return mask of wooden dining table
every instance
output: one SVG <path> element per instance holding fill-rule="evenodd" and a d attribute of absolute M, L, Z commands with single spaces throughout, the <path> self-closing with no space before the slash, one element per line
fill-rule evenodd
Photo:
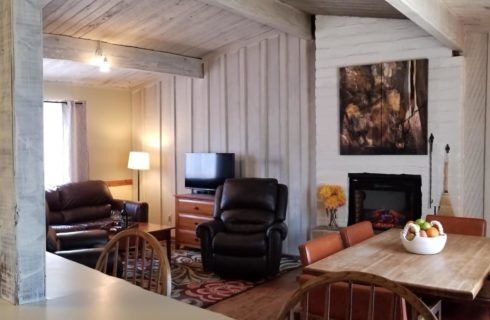
<path fill-rule="evenodd" d="M 376 235 L 371 238 L 305 267 L 305 273 L 320 274 L 327 272 L 346 271 L 356 271 L 369 273 L 381 276 L 407 287 L 416 293 L 461 300 L 474 300 L 484 284 L 490 271 L 490 238 L 452 234 L 447 234 L 447 242 L 442 252 L 434 255 L 420 255 L 407 252 L 402 245 L 400 237 L 401 229 L 392 229 Z"/>

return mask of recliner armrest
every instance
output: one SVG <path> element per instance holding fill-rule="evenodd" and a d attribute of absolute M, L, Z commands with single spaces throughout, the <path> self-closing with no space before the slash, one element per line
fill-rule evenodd
<path fill-rule="evenodd" d="M 103 230 L 87 230 L 85 231 L 79 231 L 71 232 L 57 233 L 57 247 L 58 251 L 86 248 L 101 247 L 105 246 L 108 241 L 108 235 L 107 231 Z"/>
<path fill-rule="evenodd" d="M 223 222 L 218 220 L 211 220 L 213 221 L 204 222 L 198 225 L 196 229 L 196 233 L 198 237 L 202 238 L 205 234 L 205 233 L 209 233 L 211 239 L 219 232 L 225 231 L 225 227 Z"/>
<path fill-rule="evenodd" d="M 113 209 L 122 210 L 125 202 L 126 204 L 126 209 L 127 213 L 131 216 L 131 220 L 135 222 L 148 222 L 148 203 L 144 202 L 129 201 L 127 200 L 114 199 L 112 205 Z"/>
<path fill-rule="evenodd" d="M 273 232 L 279 232 L 281 236 L 281 240 L 283 240 L 286 238 L 288 231 L 287 225 L 285 223 L 281 222 L 279 223 L 275 223 L 268 227 L 267 231 L 266 232 L 267 237 L 270 237 L 270 234 Z"/>

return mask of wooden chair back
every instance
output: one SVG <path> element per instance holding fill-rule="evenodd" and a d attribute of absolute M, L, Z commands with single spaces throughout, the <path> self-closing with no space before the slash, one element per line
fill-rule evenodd
<path fill-rule="evenodd" d="M 123 231 L 114 236 L 106 245 L 97 262 L 96 269 L 104 273 L 124 279 L 143 288 L 163 295 L 170 296 L 171 292 L 171 275 L 169 262 L 163 248 L 155 237 L 136 228 L 132 228 Z"/>
<path fill-rule="evenodd" d="M 460 217 L 449 216 L 433 215 L 427 215 L 425 220 L 430 221 L 436 220 L 440 222 L 443 226 L 444 232 L 452 234 L 456 234 L 478 236 L 486 236 L 486 220 L 478 218 Z"/>
<path fill-rule="evenodd" d="M 340 230 L 340 234 L 346 248 L 350 247 L 367 239 L 374 236 L 374 232 L 371 221 L 364 221 L 352 225 L 347 227 Z"/>
<path fill-rule="evenodd" d="M 290 298 L 283 306 L 276 320 L 290 319 L 289 320 L 297 319 L 299 313 L 299 319 L 323 319 L 327 320 L 332 319 L 331 310 L 333 305 L 332 300 L 333 296 L 331 291 L 332 287 L 340 282 L 346 283 L 347 291 L 344 317 L 337 317 L 334 319 L 353 319 L 353 312 L 356 307 L 353 297 L 353 287 L 359 284 L 365 285 L 369 291 L 369 298 L 368 309 L 365 314 L 365 319 L 374 320 L 375 310 L 378 305 L 376 298 L 376 292 L 382 289 L 393 293 L 396 299 L 391 299 L 393 305 L 387 310 L 383 310 L 384 319 L 399 319 L 401 313 L 405 319 L 407 314 L 405 305 L 400 306 L 397 302 L 402 301 L 411 307 L 411 314 L 413 319 L 437 320 L 437 318 L 423 302 L 414 294 L 404 287 L 394 282 L 382 277 L 366 273 L 358 272 L 331 272 L 326 273 L 307 282 L 294 292 Z M 313 314 L 308 310 L 310 299 L 315 298 L 311 293 L 318 292 L 318 288 L 324 290 L 325 294 L 323 311 L 323 315 Z"/>
<path fill-rule="evenodd" d="M 344 249 L 344 246 L 341 237 L 339 233 L 333 233 L 316 238 L 305 243 L 299 246 L 300 259 L 303 267 L 305 267 L 315 262 L 331 255 Z"/>

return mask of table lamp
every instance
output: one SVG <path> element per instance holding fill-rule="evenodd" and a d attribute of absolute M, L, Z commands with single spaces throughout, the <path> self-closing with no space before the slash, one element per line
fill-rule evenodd
<path fill-rule="evenodd" d="M 137 170 L 137 184 L 138 188 L 137 195 L 137 200 L 140 201 L 140 171 L 143 170 L 149 170 L 150 168 L 149 153 L 147 152 L 131 151 L 129 155 L 128 164 L 128 168 L 133 170 Z"/>

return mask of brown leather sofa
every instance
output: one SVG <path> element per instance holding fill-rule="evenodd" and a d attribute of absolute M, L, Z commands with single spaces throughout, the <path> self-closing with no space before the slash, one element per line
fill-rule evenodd
<path fill-rule="evenodd" d="M 282 252 L 282 241 L 287 237 L 287 227 L 284 222 L 286 215 L 288 190 L 286 186 L 278 183 L 276 179 L 243 178 L 239 179 L 228 179 L 224 184 L 218 188 L 215 196 L 214 217 L 212 221 L 201 223 L 196 230 L 198 236 L 201 240 L 201 250 L 203 266 L 206 271 L 213 271 L 221 275 L 254 277 L 259 276 L 270 276 L 278 273 Z"/>
<path fill-rule="evenodd" d="M 62 185 L 53 190 L 46 191 L 45 195 L 46 197 L 47 223 L 58 233 L 99 229 L 111 222 L 110 214 L 112 209 L 122 209 L 124 203 L 126 203 L 126 209 L 132 221 L 137 222 L 148 222 L 148 204 L 143 202 L 126 201 L 114 199 L 107 185 L 102 181 L 93 180 Z"/>
<path fill-rule="evenodd" d="M 94 269 L 98 258 L 108 240 L 108 234 L 106 230 L 100 229 L 111 222 L 110 214 L 112 209 L 122 209 L 124 202 L 132 221 L 137 222 L 148 222 L 148 204 L 130 201 L 117 200 L 113 198 L 107 185 L 102 181 L 87 181 L 62 185 L 53 190 L 46 191 L 46 229 L 47 237 L 46 250 Z"/>

